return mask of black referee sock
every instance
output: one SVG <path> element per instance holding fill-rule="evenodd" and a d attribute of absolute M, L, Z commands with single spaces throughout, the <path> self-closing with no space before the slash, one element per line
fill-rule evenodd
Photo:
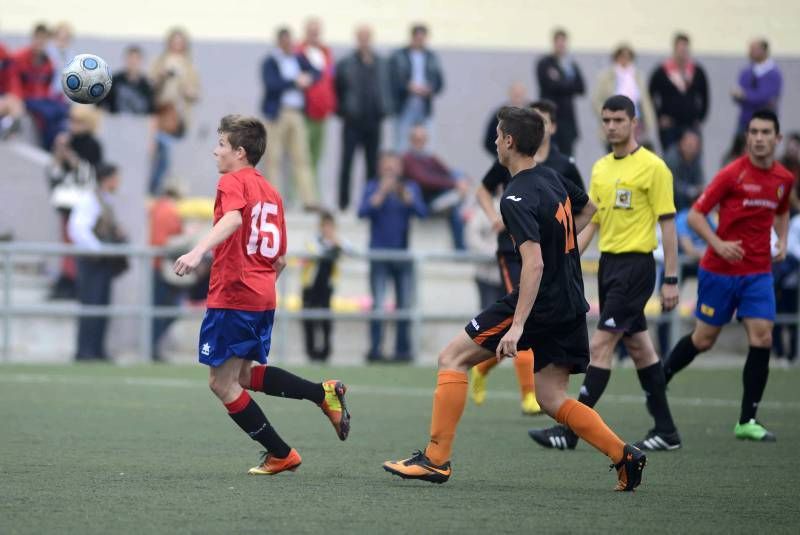
<path fill-rule="evenodd" d="M 224 404 L 228 410 L 229 415 L 237 424 L 244 431 L 254 440 L 258 442 L 270 453 L 279 458 L 286 458 L 290 452 L 290 448 L 280 437 L 270 423 L 261 409 L 250 397 L 246 390 L 234 402 Z"/>
<path fill-rule="evenodd" d="M 593 408 L 601 397 L 610 379 L 611 370 L 595 367 L 590 364 L 587 368 L 584 380 L 579 393 L 578 401 L 589 407 Z"/>
<path fill-rule="evenodd" d="M 769 371 L 770 348 L 765 348 L 750 346 L 743 371 L 743 384 L 744 388 L 739 423 L 745 423 L 755 418 L 757 409 L 763 395 L 767 382 Z"/>
<path fill-rule="evenodd" d="M 680 339 L 664 362 L 664 374 L 667 385 L 674 375 L 684 368 L 689 365 L 700 352 L 694 345 L 690 334 Z"/>
<path fill-rule="evenodd" d="M 669 433 L 674 433 L 676 430 L 670 411 L 666 395 L 666 383 L 661 362 L 660 361 L 650 366 L 637 370 L 640 383 L 646 395 L 647 406 L 648 410 L 655 420 L 655 430 L 658 432 Z"/>
<path fill-rule="evenodd" d="M 294 399 L 304 399 L 309 400 L 317 404 L 321 404 L 325 397 L 325 392 L 321 383 L 314 383 L 293 374 L 285 370 L 271 366 L 267 366 L 263 374 L 262 386 L 259 390 L 269 395 Z"/>

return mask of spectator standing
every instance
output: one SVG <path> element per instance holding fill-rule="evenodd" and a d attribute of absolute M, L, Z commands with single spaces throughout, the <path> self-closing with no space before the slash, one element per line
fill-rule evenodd
<path fill-rule="evenodd" d="M 370 250 L 388 250 L 407 251 L 409 243 L 410 220 L 413 216 L 425 217 L 427 212 L 420 190 L 416 183 L 404 179 L 401 175 L 402 165 L 398 155 L 386 152 L 380 160 L 380 176 L 367 182 L 359 210 L 359 216 L 370 221 Z M 410 307 L 413 296 L 412 265 L 410 261 L 392 260 L 371 260 L 370 265 L 370 284 L 373 301 L 373 311 L 383 311 L 387 286 L 391 278 L 394 284 L 397 311 L 405 311 Z M 394 360 L 398 362 L 409 362 L 413 359 L 408 320 L 398 320 L 397 325 L 397 335 Z M 370 348 L 366 358 L 370 363 L 383 360 L 382 347 L 382 320 L 371 320 L 370 325 Z"/>
<path fill-rule="evenodd" d="M 20 121 L 25 112 L 24 102 L 20 97 L 21 93 L 20 82 L 18 77 L 14 68 L 14 58 L 1 42 L 0 44 L 0 140 L 5 139 L 13 134 L 19 129 Z"/>
<path fill-rule="evenodd" d="M 497 151 L 495 141 L 497 135 L 496 130 L 498 123 L 497 115 L 500 109 L 506 106 L 521 107 L 525 107 L 529 105 L 531 101 L 528 95 L 527 89 L 522 82 L 516 81 L 509 86 L 507 102 L 497 108 L 491 115 L 487 123 L 486 129 L 484 133 L 483 145 L 488 154 L 495 160 L 497 159 Z"/>
<path fill-rule="evenodd" d="M 787 254 L 784 261 L 773 264 L 773 274 L 775 282 L 776 296 L 776 313 L 790 315 L 796 318 L 798 314 L 798 287 L 800 283 L 800 215 L 794 215 L 790 221 L 787 245 Z M 798 354 L 798 329 L 793 320 L 788 326 L 777 322 L 773 327 L 773 349 L 777 357 L 785 357 L 788 362 L 795 362 Z M 787 351 L 784 338 L 784 329 L 789 332 L 789 346 Z"/>
<path fill-rule="evenodd" d="M 149 244 L 154 247 L 162 247 L 169 246 L 171 241 L 183 233 L 183 223 L 177 204 L 182 195 L 177 182 L 165 186 L 164 190 L 151 205 L 149 211 L 150 233 Z M 182 288 L 173 285 L 164 275 L 164 257 L 154 257 L 153 262 L 153 306 L 178 306 Z M 154 361 L 161 362 L 165 361 L 160 349 L 160 342 L 169 327 L 175 320 L 175 315 L 166 317 L 155 317 L 152 321 L 152 337 L 151 354 Z"/>
<path fill-rule="evenodd" d="M 664 154 L 672 145 L 676 144 L 685 130 L 693 129 L 699 132 L 709 110 L 709 91 L 706 74 L 702 66 L 691 57 L 690 48 L 690 40 L 687 34 L 679 33 L 673 39 L 673 54 L 654 70 L 649 81 L 649 92 L 655 107 L 657 117 L 659 139 Z"/>
<path fill-rule="evenodd" d="M 30 46 L 18 51 L 14 57 L 14 70 L 18 76 L 20 95 L 24 101 L 27 109 L 33 116 L 41 137 L 41 144 L 46 150 L 50 150 L 57 134 L 65 129 L 68 107 L 59 96 L 52 93 L 52 86 L 55 74 L 53 65 L 47 54 L 46 49 L 50 35 L 48 29 L 42 24 L 37 24 L 33 31 Z"/>
<path fill-rule="evenodd" d="M 491 222 L 482 209 L 475 207 L 470 213 L 466 223 L 465 232 L 465 241 L 470 252 L 487 256 L 492 258 L 490 260 L 475 262 L 475 280 L 478 291 L 480 306 L 484 309 L 506 295 L 494 256 L 497 248 L 497 234 Z M 499 213 L 499 205 L 495 201 L 496 209 Z"/>
<path fill-rule="evenodd" d="M 73 209 L 68 224 L 69 236 L 77 246 L 99 251 L 104 242 L 117 243 L 124 241 L 125 237 L 114 216 L 111 199 L 119 184 L 119 175 L 115 166 L 107 164 L 99 164 L 96 171 L 97 185 L 96 189 L 85 193 Z M 120 274 L 128 266 L 124 257 L 83 257 L 78 259 L 78 298 L 82 305 L 104 306 L 111 303 L 111 283 L 114 277 Z M 97 360 L 108 359 L 104 344 L 108 318 L 107 314 L 99 316 L 82 316 L 79 321 L 76 360 Z"/>
<path fill-rule="evenodd" d="M 334 59 L 331 49 L 321 42 L 321 24 L 318 19 L 312 18 L 307 22 L 305 30 L 305 39 L 298 48 L 298 52 L 304 55 L 311 65 L 320 74 L 319 79 L 305 90 L 306 112 L 306 121 L 312 170 L 316 178 L 316 184 L 317 192 L 321 190 L 318 165 L 324 149 L 325 127 L 328 117 L 335 112 L 337 104 L 334 83 Z"/>
<path fill-rule="evenodd" d="M 352 165 L 356 149 L 360 146 L 364 153 L 367 177 L 372 178 L 378 175 L 377 167 L 378 153 L 381 143 L 381 125 L 384 117 L 392 111 L 392 100 L 388 65 L 385 59 L 376 53 L 372 46 L 372 30 L 366 26 L 361 26 L 356 31 L 357 48 L 348 56 L 342 59 L 336 66 L 335 84 L 338 101 L 338 114 L 342 119 L 342 154 L 340 164 L 338 192 L 338 205 L 340 210 L 345 211 L 350 204 L 351 175 Z"/>
<path fill-rule="evenodd" d="M 396 112 L 395 127 L 395 150 L 402 154 L 406 150 L 411 128 L 423 123 L 430 133 L 433 97 L 441 92 L 444 86 L 444 75 L 437 55 L 427 48 L 428 28 L 418 23 L 412 27 L 410 44 L 394 53 L 390 60 L 393 97 Z"/>
<path fill-rule="evenodd" d="M 689 128 L 682 133 L 677 144 L 672 145 L 664 156 L 664 160 L 673 175 L 674 197 L 675 206 L 678 211 L 690 208 L 693 202 L 702 192 L 705 183 L 701 157 L 701 139 L 699 133 Z"/>
<path fill-rule="evenodd" d="M 262 103 L 262 111 L 266 119 L 266 125 L 269 142 L 267 146 L 267 179 L 276 183 L 280 183 L 282 159 L 285 153 L 289 154 L 295 190 L 298 193 L 305 209 L 313 208 L 317 202 L 311 171 L 307 130 L 304 116 L 305 104 L 304 91 L 320 79 L 320 73 L 312 67 L 305 55 L 295 52 L 290 31 L 286 28 L 280 28 L 277 33 L 277 49 L 265 59 L 262 65 L 262 81 L 265 87 L 265 96 Z"/>
<path fill-rule="evenodd" d="M 60 75 L 63 69 L 72 59 L 76 54 L 72 45 L 73 41 L 74 33 L 71 25 L 66 22 L 61 22 L 53 28 L 50 42 L 46 50 L 49 58 L 53 65 L 54 73 L 53 79 L 51 85 L 51 91 L 52 95 L 60 97 L 63 92 Z"/>
<path fill-rule="evenodd" d="M 114 73 L 112 87 L 108 96 L 99 104 L 111 113 L 117 113 L 139 115 L 153 115 L 155 111 L 155 97 L 153 89 L 143 70 L 143 51 L 138 45 L 131 45 L 126 48 L 124 56 L 124 69 Z"/>
<path fill-rule="evenodd" d="M 180 119 L 181 126 L 178 137 L 182 137 L 190 123 L 192 106 L 200 99 L 200 78 L 191 58 L 189 37 L 185 31 L 179 28 L 174 28 L 168 32 L 164 50 L 151 67 L 150 76 L 153 84 L 156 106 L 173 105 Z"/>
<path fill-rule="evenodd" d="M 464 236 L 464 222 L 462 216 L 463 203 L 470 190 L 470 180 L 459 172 L 450 168 L 427 149 L 428 134 L 424 126 L 413 127 L 410 134 L 410 149 L 404 154 L 402 159 L 404 176 L 418 185 L 429 214 L 441 213 L 446 214 L 450 227 L 454 248 L 458 250 L 465 250 Z"/>
<path fill-rule="evenodd" d="M 336 279 L 338 279 L 338 262 L 343 249 L 337 233 L 335 220 L 329 212 L 320 213 L 319 234 L 307 244 L 308 252 L 314 257 L 304 262 L 302 277 L 302 296 L 304 309 L 315 309 L 329 312 Z M 303 320 L 306 355 L 313 361 L 327 362 L 331 352 L 332 321 L 328 319 Z"/>
<path fill-rule="evenodd" d="M 783 82 L 782 73 L 773 59 L 769 57 L 769 43 L 764 39 L 759 39 L 751 42 L 749 46 L 749 56 L 750 64 L 741 70 L 738 79 L 738 85 L 731 92 L 731 96 L 740 109 L 737 133 L 745 132 L 750 119 L 756 110 L 768 109 L 777 113 Z"/>
<path fill-rule="evenodd" d="M 95 135 L 100 117 L 95 108 L 89 106 L 75 105 L 70 110 L 69 131 L 60 133 L 54 141 L 51 161 L 45 170 L 50 189 L 50 203 L 57 210 L 61 223 L 61 237 L 64 243 L 71 243 L 67 229 L 71 211 L 83 196 L 95 188 L 95 168 L 102 160 L 102 147 Z M 48 296 L 52 299 L 70 299 L 76 297 L 76 287 L 77 269 L 74 257 L 65 255 L 61 260 L 61 271 Z"/>
<path fill-rule="evenodd" d="M 569 54 L 568 45 L 568 36 L 565 30 L 559 28 L 553 32 L 553 50 L 551 54 L 540 59 L 535 70 L 540 93 L 540 99 L 553 102 L 559 111 L 559 127 L 552 140 L 562 153 L 571 157 L 574 153 L 574 145 L 579 136 L 579 132 L 576 115 L 574 109 L 574 98 L 584 94 L 585 86 L 579 66 Z"/>
<path fill-rule="evenodd" d="M 634 102 L 637 124 L 636 139 L 641 143 L 650 139 L 650 133 L 656 126 L 656 118 L 652 102 L 641 74 L 635 64 L 635 53 L 630 45 L 622 44 L 615 49 L 612 55 L 612 66 L 602 71 L 597 78 L 593 99 L 593 107 L 599 121 L 601 117 L 602 106 L 607 99 L 615 95 L 623 95 L 629 98 Z M 601 127 L 601 138 L 606 139 Z"/>

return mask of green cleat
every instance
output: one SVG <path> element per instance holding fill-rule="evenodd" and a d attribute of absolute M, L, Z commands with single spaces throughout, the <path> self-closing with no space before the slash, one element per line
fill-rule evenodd
<path fill-rule="evenodd" d="M 737 423 L 734 429 L 734 432 L 737 439 L 744 440 L 748 440 L 766 442 L 775 442 L 777 437 L 754 419 L 750 419 L 748 423 Z"/>

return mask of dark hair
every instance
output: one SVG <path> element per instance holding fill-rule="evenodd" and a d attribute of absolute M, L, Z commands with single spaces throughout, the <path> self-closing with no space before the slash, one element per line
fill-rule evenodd
<path fill-rule="evenodd" d="M 114 164 L 105 162 L 99 162 L 95 167 L 95 178 L 98 185 L 101 185 L 102 183 L 116 175 L 118 171 L 118 167 Z"/>
<path fill-rule="evenodd" d="M 788 140 L 793 140 L 797 142 L 800 142 L 800 132 L 796 131 L 793 131 L 787 135 Z"/>
<path fill-rule="evenodd" d="M 322 209 L 319 214 L 320 216 L 320 224 L 328 223 L 335 224 L 335 217 L 330 211 Z"/>
<path fill-rule="evenodd" d="M 780 124 L 777 116 L 773 110 L 767 109 L 760 109 L 753 113 L 752 117 L 748 120 L 748 130 L 753 119 L 759 119 L 763 120 L 770 121 L 774 124 L 775 132 L 776 134 L 780 134 Z"/>
<path fill-rule="evenodd" d="M 232 148 L 242 147 L 245 151 L 249 163 L 254 166 L 257 164 L 265 152 L 267 140 L 267 135 L 266 130 L 263 124 L 258 118 L 234 114 L 224 116 L 221 120 L 217 132 L 220 134 L 227 134 L 229 142 Z"/>
<path fill-rule="evenodd" d="M 35 36 L 44 33 L 49 35 L 50 33 L 49 29 L 47 27 L 44 23 L 39 23 L 34 26 L 32 34 Z"/>
<path fill-rule="evenodd" d="M 631 55 L 631 59 L 634 60 L 635 58 L 635 54 L 633 49 L 630 45 L 626 44 L 621 44 L 613 51 L 612 55 L 612 59 L 615 61 L 626 51 Z"/>
<path fill-rule="evenodd" d="M 531 103 L 529 107 L 540 112 L 548 115 L 552 123 L 557 123 L 557 105 L 552 101 L 547 99 L 544 99 Z"/>
<path fill-rule="evenodd" d="M 679 32 L 674 35 L 673 42 L 673 46 L 677 45 L 680 42 L 685 42 L 687 45 L 690 44 L 690 39 L 687 33 Z"/>
<path fill-rule="evenodd" d="M 143 55 L 143 51 L 141 47 L 139 45 L 133 44 L 128 46 L 127 46 L 125 50 L 125 55 L 129 55 L 134 54 Z"/>
<path fill-rule="evenodd" d="M 769 53 L 769 42 L 765 39 L 758 39 L 756 42 L 760 44 L 765 53 Z"/>
<path fill-rule="evenodd" d="M 514 141 L 514 148 L 517 152 L 527 156 L 533 156 L 541 144 L 544 134 L 544 122 L 541 116 L 532 109 L 507 106 L 503 106 L 497 114 L 499 128 L 504 135 L 510 135 Z"/>
<path fill-rule="evenodd" d="M 628 97 L 624 95 L 613 95 L 606 100 L 602 106 L 601 111 L 606 110 L 614 112 L 615 111 L 625 111 L 627 116 L 632 120 L 635 116 L 635 106 L 632 100 Z"/>
<path fill-rule="evenodd" d="M 413 36 L 420 32 L 424 33 L 426 35 L 428 34 L 428 30 L 427 26 L 421 23 L 417 23 L 413 25 L 412 26 L 411 31 L 411 35 Z"/>
<path fill-rule="evenodd" d="M 568 38 L 568 34 L 564 28 L 559 27 L 554 30 L 552 36 L 553 40 L 554 40 L 560 37 L 564 38 Z"/>
<path fill-rule="evenodd" d="M 280 39 L 285 36 L 289 36 L 292 34 L 291 33 L 288 27 L 283 26 L 278 28 L 276 35 L 277 39 Z"/>

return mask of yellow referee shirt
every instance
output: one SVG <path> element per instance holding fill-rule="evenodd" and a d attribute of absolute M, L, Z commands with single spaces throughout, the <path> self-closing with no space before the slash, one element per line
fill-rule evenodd
<path fill-rule="evenodd" d="M 652 252 L 657 246 L 656 223 L 660 216 L 675 213 L 673 197 L 673 176 L 663 160 L 643 147 L 639 148 L 624 158 L 616 158 L 613 152 L 597 161 L 593 167 L 588 197 L 599 207 L 591 220 L 599 226 L 599 250 L 604 253 Z"/>

